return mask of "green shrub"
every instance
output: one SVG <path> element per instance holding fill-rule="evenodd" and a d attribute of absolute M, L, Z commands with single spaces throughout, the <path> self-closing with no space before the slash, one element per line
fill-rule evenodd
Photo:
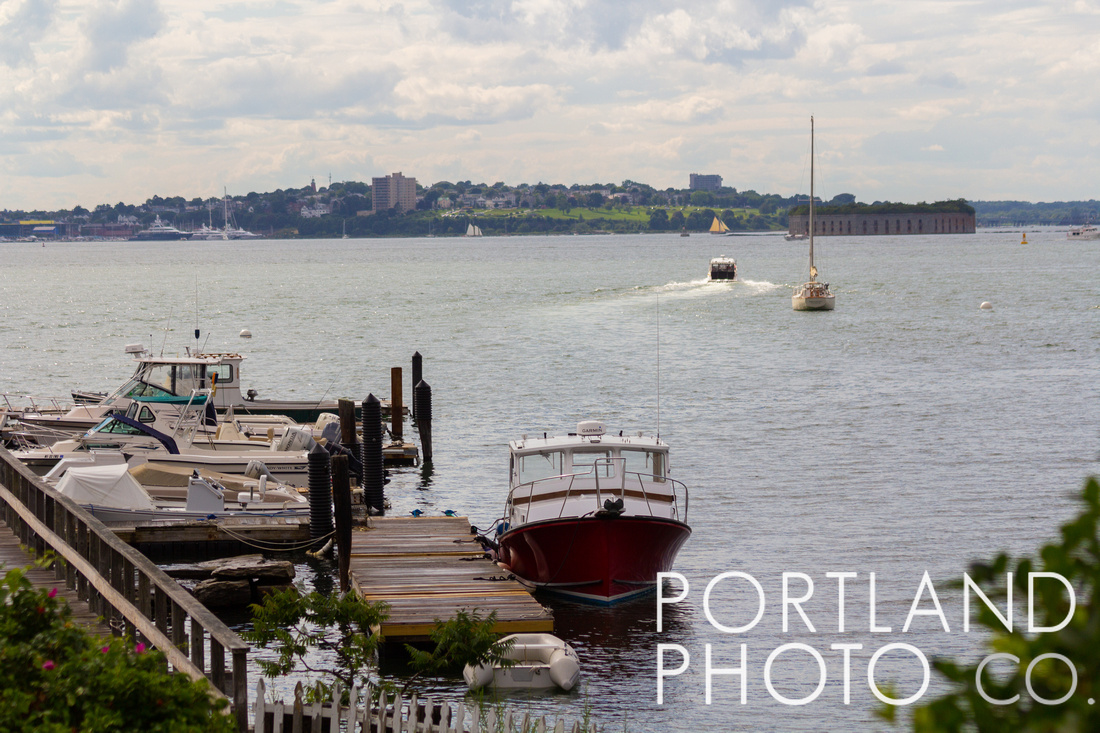
<path fill-rule="evenodd" d="M 163 653 L 118 637 L 104 638 L 91 634 L 72 620 L 69 604 L 57 596 L 57 590 L 35 589 L 26 577 L 26 569 L 9 569 L 0 581 L 0 731 L 68 732 L 73 731 L 104 733 L 118 731 L 168 732 L 235 731 L 234 720 L 225 711 L 227 701 L 213 698 L 206 680 L 196 682 L 183 674 L 168 674 Z"/>

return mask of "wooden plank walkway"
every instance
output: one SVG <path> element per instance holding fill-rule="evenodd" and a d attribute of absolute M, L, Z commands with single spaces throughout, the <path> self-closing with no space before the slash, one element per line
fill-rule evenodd
<path fill-rule="evenodd" d="M 111 634 L 110 629 L 100 616 L 92 612 L 86 602 L 78 598 L 76 590 L 66 588 L 64 579 L 58 579 L 52 569 L 31 568 L 25 575 L 35 587 L 52 589 L 57 588 L 59 597 L 64 597 L 72 609 L 72 619 L 97 635 L 107 636 Z M 0 575 L 12 568 L 29 566 L 33 561 L 33 557 L 19 546 L 19 537 L 0 519 Z"/>
<path fill-rule="evenodd" d="M 475 539 L 468 518 L 462 517 L 373 517 L 370 528 L 353 531 L 350 577 L 353 589 L 367 600 L 386 602 L 390 607 L 390 617 L 381 628 L 386 642 L 427 640 L 436 620 L 448 620 L 459 610 L 477 610 L 482 616 L 497 611 L 496 631 L 502 633 L 553 632 L 553 616 L 521 585 L 486 557 Z"/>

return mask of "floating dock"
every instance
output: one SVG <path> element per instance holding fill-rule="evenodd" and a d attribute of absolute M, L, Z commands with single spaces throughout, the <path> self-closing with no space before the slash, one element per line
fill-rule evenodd
<path fill-rule="evenodd" d="M 484 551 L 473 535 L 469 520 L 464 517 L 372 517 L 368 529 L 358 529 L 352 533 L 350 576 L 352 588 L 362 597 L 371 601 L 384 601 L 390 608 L 388 620 L 382 624 L 382 636 L 387 642 L 428 640 L 436 620 L 449 620 L 460 610 L 476 611 L 483 617 L 495 611 L 497 615 L 494 631 L 504 634 L 527 632 L 553 632 L 553 616 L 518 582 L 484 555 Z"/>

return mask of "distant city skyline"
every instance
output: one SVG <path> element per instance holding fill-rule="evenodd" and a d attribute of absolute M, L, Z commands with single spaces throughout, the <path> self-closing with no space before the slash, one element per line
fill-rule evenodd
<path fill-rule="evenodd" d="M 171 195 L 193 198 L 301 187 L 311 179 L 368 181 L 401 170 L 427 185 L 439 180 L 536 184 L 640 181 L 658 188 L 687 189 L 691 172 L 721 175 L 725 186 L 788 196 L 809 190 L 809 116 L 817 120 L 817 194 L 826 199 L 847 191 L 863 201 L 1007 200 L 1064 201 L 1098 199 L 1095 172 L 1100 164 L 1100 94 L 1094 81 L 1100 64 L 1100 1 L 918 0 L 901 5 L 871 2 L 646 0 L 625 4 L 604 0 L 449 0 L 215 3 L 174 0 L 5 0 L 0 6 L 0 209 L 60 209 Z"/>

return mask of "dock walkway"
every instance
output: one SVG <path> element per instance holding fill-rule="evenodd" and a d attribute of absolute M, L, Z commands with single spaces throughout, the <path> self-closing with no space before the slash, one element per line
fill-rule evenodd
<path fill-rule="evenodd" d="M 59 579 L 53 570 L 41 568 L 30 568 L 24 576 L 37 588 L 57 589 L 59 596 L 65 598 L 72 610 L 72 619 L 93 633 L 103 636 L 111 635 L 111 630 L 100 615 L 93 612 L 87 602 L 79 597 L 75 588 L 69 589 L 63 579 Z M 0 519 L 0 575 L 5 574 L 9 569 L 26 567 L 32 564 L 34 558 L 21 547 L 18 538 L 11 530 L 4 521 Z"/>
<path fill-rule="evenodd" d="M 553 632 L 552 612 L 543 606 L 519 583 L 487 558 L 472 534 L 469 520 L 464 517 L 373 517 L 369 529 L 353 531 L 350 574 L 352 588 L 366 600 L 386 602 L 390 608 L 390 617 L 381 628 L 386 642 L 428 640 L 435 621 L 451 619 L 458 610 L 477 611 L 483 617 L 494 611 L 498 614 L 495 630 L 501 633 Z"/>

